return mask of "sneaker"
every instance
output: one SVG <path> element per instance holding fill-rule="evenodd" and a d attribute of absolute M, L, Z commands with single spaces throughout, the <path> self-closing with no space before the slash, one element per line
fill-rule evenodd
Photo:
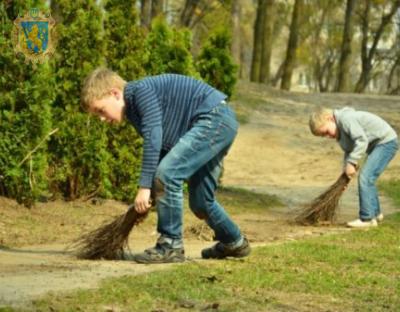
<path fill-rule="evenodd" d="M 209 248 L 203 249 L 201 253 L 202 258 L 207 259 L 222 259 L 228 257 L 234 257 L 239 258 L 247 256 L 250 254 L 251 250 L 248 240 L 244 236 L 243 242 L 240 246 L 236 247 L 231 247 L 220 242 Z"/>
<path fill-rule="evenodd" d="M 383 214 L 381 212 L 376 218 L 376 219 L 378 222 L 382 222 L 384 218 Z"/>
<path fill-rule="evenodd" d="M 184 250 L 183 248 L 171 248 L 171 246 L 167 244 L 161 244 L 157 243 L 155 247 L 147 249 L 142 253 L 133 256 L 134 261 L 145 264 L 166 263 L 172 263 L 183 262 L 185 261 Z"/>
<path fill-rule="evenodd" d="M 348 228 L 349 227 L 356 228 L 362 228 L 375 227 L 378 225 L 376 219 L 368 220 L 369 221 L 364 221 L 360 219 L 356 219 L 356 220 L 347 223 Z"/>

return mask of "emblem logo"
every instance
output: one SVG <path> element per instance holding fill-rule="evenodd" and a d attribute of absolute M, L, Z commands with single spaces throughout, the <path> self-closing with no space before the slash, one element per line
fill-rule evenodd
<path fill-rule="evenodd" d="M 23 17 L 19 16 L 15 19 L 12 37 L 13 39 L 15 54 L 22 53 L 25 57 L 25 63 L 32 62 L 34 69 L 37 63 L 42 63 L 50 56 L 54 53 L 56 40 L 55 31 L 55 21 L 50 14 L 45 15 L 35 8 L 31 8 Z"/>

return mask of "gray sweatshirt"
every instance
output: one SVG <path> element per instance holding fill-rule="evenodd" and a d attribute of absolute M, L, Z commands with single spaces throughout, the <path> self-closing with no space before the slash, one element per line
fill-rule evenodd
<path fill-rule="evenodd" d="M 357 111 L 349 107 L 345 107 L 341 109 L 334 110 L 334 115 L 339 133 L 338 142 L 345 153 L 344 158 L 345 163 L 349 162 L 355 164 L 363 157 L 365 153 L 370 153 L 375 146 L 379 144 L 383 144 L 395 139 L 397 139 L 397 135 L 393 128 L 388 123 L 378 116 L 368 112 L 361 111 Z"/>

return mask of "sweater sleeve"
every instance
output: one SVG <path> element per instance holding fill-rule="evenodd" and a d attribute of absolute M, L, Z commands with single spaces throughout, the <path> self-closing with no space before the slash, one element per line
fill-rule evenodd
<path fill-rule="evenodd" d="M 346 162 L 349 162 L 356 165 L 366 152 L 368 148 L 368 140 L 367 136 L 365 132 L 357 120 L 347 120 L 343 122 L 344 129 L 354 143 L 354 146 L 351 152 L 349 152 L 346 158 Z"/>
<path fill-rule="evenodd" d="M 136 93 L 136 101 L 139 114 L 141 118 L 141 130 L 143 137 L 143 152 L 141 174 L 139 182 L 140 187 L 151 188 L 152 184 L 159 160 L 162 142 L 162 137 L 163 133 L 162 128 L 162 113 L 159 100 L 156 93 L 150 88 L 145 86 L 138 89 Z"/>

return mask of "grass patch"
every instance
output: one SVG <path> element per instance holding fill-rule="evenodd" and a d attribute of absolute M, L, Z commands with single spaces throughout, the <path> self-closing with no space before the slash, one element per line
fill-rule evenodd
<path fill-rule="evenodd" d="M 114 202 L 110 202 L 104 205 L 98 206 L 91 205 L 87 203 L 73 202 L 75 203 L 58 201 L 40 204 L 30 209 L 21 206 L 10 200 L 3 199 L 3 203 L 0 207 L 0 245 L 13 247 L 36 244 L 47 244 L 56 242 L 60 243 L 69 242 L 86 228 L 89 229 L 93 227 L 93 224 L 99 224 L 126 210 L 125 206 L 121 204 L 114 204 Z"/>
<path fill-rule="evenodd" d="M 217 192 L 217 197 L 221 204 L 228 209 L 230 213 L 236 214 L 240 213 L 257 212 L 264 211 L 269 208 L 274 207 L 281 207 L 285 205 L 282 202 L 277 196 L 273 195 L 257 193 L 244 189 L 240 188 L 228 187 L 220 187 Z"/>
<path fill-rule="evenodd" d="M 271 104 L 263 98 L 257 96 L 253 96 L 243 93 L 238 93 L 235 97 L 231 104 L 234 109 L 236 113 L 238 122 L 241 124 L 245 124 L 249 122 L 249 117 L 254 111 Z"/>
<path fill-rule="evenodd" d="M 400 207 L 400 180 L 390 180 L 388 181 L 383 181 L 379 183 L 379 188 L 388 196 L 393 200 L 396 206 Z"/>
<path fill-rule="evenodd" d="M 126 211 L 126 205 L 121 203 L 111 201 L 107 201 L 104 205 L 95 206 L 88 203 L 74 202 L 73 203 L 57 201 L 38 205 L 30 210 L 17 205 L 11 200 L 4 201 L 4 205 L 0 205 L 0 248 L 15 247 L 26 245 L 58 243 L 68 243 L 77 237 L 84 230 L 90 230 L 106 221 L 110 221 L 116 216 Z M 217 197 L 220 203 L 226 208 L 229 213 L 234 214 L 253 212 L 261 212 L 273 206 L 281 206 L 282 204 L 277 197 L 266 194 L 259 194 L 239 188 L 228 188 L 220 187 L 217 192 Z M 189 223 L 198 221 L 191 212 L 188 206 L 187 192 L 185 192 L 185 213 L 186 219 Z M 156 214 L 154 210 L 146 222 L 148 226 L 154 227 L 155 224 Z"/>
<path fill-rule="evenodd" d="M 51 295 L 33 304 L 39 310 L 74 311 L 100 311 L 108 307 L 123 311 L 187 311 L 188 307 L 196 310 L 216 308 L 221 311 L 395 311 L 400 305 L 400 246 L 398 238 L 400 234 L 400 213 L 387 218 L 383 225 L 366 231 L 354 231 L 344 234 L 319 237 L 256 249 L 250 257 L 243 260 L 217 261 L 190 263 L 175 267 L 170 270 L 138 276 L 129 276 L 105 281 L 98 290 L 79 291 L 68 295 Z"/>

